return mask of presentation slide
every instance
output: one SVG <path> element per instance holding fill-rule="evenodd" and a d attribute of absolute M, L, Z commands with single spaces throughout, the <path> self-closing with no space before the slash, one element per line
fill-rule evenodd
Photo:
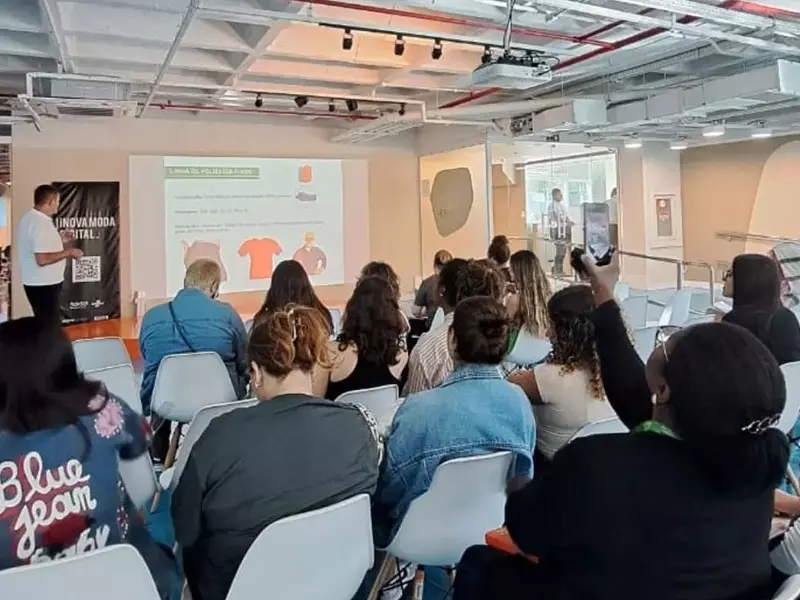
<path fill-rule="evenodd" d="M 172 297 L 182 288 L 186 267 L 197 259 L 206 258 L 218 262 L 222 271 L 221 293 L 267 291 L 276 266 L 284 260 L 296 259 L 305 268 L 314 286 L 335 285 L 353 281 L 359 269 L 369 258 L 368 169 L 366 160 L 148 156 L 132 156 L 130 160 L 131 264 L 133 290 L 144 293 L 149 298 Z"/>
<path fill-rule="evenodd" d="M 279 261 L 290 259 L 299 261 L 316 285 L 344 283 L 342 164 L 340 160 L 253 159 L 226 158 L 164 157 L 165 234 L 167 291 L 170 296 L 182 287 L 186 267 L 194 261 L 203 258 L 215 260 L 221 265 L 225 292 L 263 290 Z"/>

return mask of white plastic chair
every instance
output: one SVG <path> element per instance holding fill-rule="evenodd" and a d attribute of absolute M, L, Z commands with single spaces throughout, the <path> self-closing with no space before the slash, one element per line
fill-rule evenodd
<path fill-rule="evenodd" d="M 126 460 L 118 459 L 118 468 L 120 477 L 134 506 L 138 509 L 145 507 L 159 491 L 158 482 L 149 453 L 146 452 L 134 460 Z"/>
<path fill-rule="evenodd" d="M 435 328 L 444 323 L 445 319 L 445 314 L 443 309 L 440 306 L 436 311 L 432 320 L 430 328 L 431 330 Z"/>
<path fill-rule="evenodd" d="M 195 415 L 188 426 L 183 442 L 178 450 L 174 466 L 163 471 L 159 479 L 162 489 L 171 489 L 175 488 L 184 469 L 193 446 L 197 442 L 212 420 L 217 417 L 237 409 L 253 407 L 260 402 L 256 399 L 247 399 L 245 400 L 209 405 L 201 408 Z"/>
<path fill-rule="evenodd" d="M 692 289 L 682 289 L 676 291 L 665 307 L 659 319 L 659 325 L 664 326 L 683 326 L 689 318 L 691 309 L 691 301 L 693 293 Z"/>
<path fill-rule="evenodd" d="M 248 334 L 252 331 L 254 323 L 254 319 L 248 319 L 244 324 L 246 332 Z"/>
<path fill-rule="evenodd" d="M 615 297 L 620 301 L 623 301 L 630 297 L 630 293 L 631 289 L 629 284 L 624 282 L 618 281 L 615 286 L 614 293 Z"/>
<path fill-rule="evenodd" d="M 341 329 L 342 315 L 341 309 L 337 308 L 329 308 L 329 313 L 330 313 L 333 325 L 333 335 L 338 335 Z"/>
<path fill-rule="evenodd" d="M 137 550 L 129 545 L 119 544 L 72 557 L 8 569 L 0 571 L 0 587 L 4 598 L 37 600 L 51 598 L 91 600 L 108 600 L 111 596 L 116 600 L 159 600 L 160 596 L 146 564 Z"/>
<path fill-rule="evenodd" d="M 372 567 L 374 556 L 369 495 L 363 494 L 331 506 L 280 520 L 270 525 L 261 532 L 251 546 L 238 569 L 227 596 L 226 600 L 248 600 L 265 597 L 265 589 L 271 598 L 298 600 L 350 600 L 358 590 L 367 571 Z M 313 565 L 313 576 L 309 572 L 309 565 Z"/>
<path fill-rule="evenodd" d="M 635 346 L 638 353 L 643 362 L 646 363 L 656 344 L 656 338 L 659 327 L 657 326 L 653 326 L 634 329 L 632 332 Z"/>
<path fill-rule="evenodd" d="M 383 432 L 389 432 L 394 416 L 402 402 L 399 396 L 398 385 L 390 385 L 346 392 L 337 397 L 335 401 L 352 404 L 359 404 L 369 411 L 375 419 Z"/>
<path fill-rule="evenodd" d="M 126 364 L 131 365 L 131 360 L 126 348 L 122 339 L 118 337 L 100 337 L 102 338 L 82 339 L 73 341 L 72 346 L 78 370 L 83 372 Z"/>
<path fill-rule="evenodd" d="M 163 418 L 180 423 L 188 423 L 201 408 L 218 403 L 236 401 L 237 397 L 227 369 L 218 354 L 211 351 L 170 355 L 162 359 L 157 372 L 152 395 L 152 411 Z"/>
<path fill-rule="evenodd" d="M 795 362 L 785 363 L 780 367 L 785 379 L 786 391 L 786 402 L 779 421 L 776 427 L 789 436 L 792 431 L 800 415 L 800 360 Z"/>
<path fill-rule="evenodd" d="M 137 388 L 136 377 L 133 368 L 130 364 L 121 364 L 119 365 L 85 371 L 86 378 L 102 382 L 107 390 L 122 400 L 135 412 L 141 415 L 143 411 L 139 391 Z"/>
<path fill-rule="evenodd" d="M 523 328 L 518 335 L 514 346 L 506 357 L 504 361 L 518 365 L 531 365 L 539 363 L 547 357 L 550 352 L 552 347 L 550 341 L 546 339 L 534 337 Z"/>
<path fill-rule="evenodd" d="M 647 322 L 647 315 L 648 297 L 643 295 L 630 296 L 620 302 L 624 317 L 629 327 L 633 329 L 642 328 L 646 326 Z"/>
<path fill-rule="evenodd" d="M 683 323 L 682 327 L 689 327 L 695 325 L 714 322 L 715 320 L 713 315 L 705 315 L 703 316 L 698 316 L 692 317 L 688 319 Z"/>
<path fill-rule="evenodd" d="M 770 556 L 772 565 L 781 572 L 788 575 L 800 575 L 800 522 L 795 521 L 784 534 L 783 538 L 777 546 L 771 551 Z"/>
<path fill-rule="evenodd" d="M 627 433 L 629 430 L 617 416 L 592 422 L 585 425 L 575 433 L 568 443 L 578 439 L 595 435 L 610 434 Z"/>
<path fill-rule="evenodd" d="M 800 575 L 793 575 L 786 580 L 773 598 L 773 600 L 796 600 L 800 598 Z"/>

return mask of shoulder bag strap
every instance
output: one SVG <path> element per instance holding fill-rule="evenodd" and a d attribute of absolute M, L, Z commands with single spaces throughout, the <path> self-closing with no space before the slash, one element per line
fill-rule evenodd
<path fill-rule="evenodd" d="M 198 352 L 188 340 L 183 330 L 176 317 L 172 302 L 170 301 L 168 304 L 169 310 L 176 329 L 178 333 L 182 340 L 192 353 Z"/>

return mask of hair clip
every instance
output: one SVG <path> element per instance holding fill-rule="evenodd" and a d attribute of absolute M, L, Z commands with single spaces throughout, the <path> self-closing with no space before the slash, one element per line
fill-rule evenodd
<path fill-rule="evenodd" d="M 780 420 L 781 414 L 774 414 L 774 415 L 753 421 L 746 426 L 742 427 L 741 431 L 753 435 L 760 435 L 764 433 L 769 429 L 775 426 Z"/>

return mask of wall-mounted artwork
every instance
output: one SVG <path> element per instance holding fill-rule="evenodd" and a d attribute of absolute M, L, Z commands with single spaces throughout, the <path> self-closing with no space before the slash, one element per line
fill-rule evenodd
<path fill-rule="evenodd" d="M 437 230 L 440 236 L 446 237 L 456 232 L 466 224 L 472 208 L 474 199 L 474 193 L 471 174 L 468 168 L 463 167 L 439 171 L 435 176 L 430 192 L 430 202 Z"/>

